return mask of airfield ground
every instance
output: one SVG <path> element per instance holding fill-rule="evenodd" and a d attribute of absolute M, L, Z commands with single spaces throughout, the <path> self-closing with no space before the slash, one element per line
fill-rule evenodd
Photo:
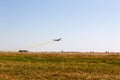
<path fill-rule="evenodd" d="M 72 52 L 66 53 L 28 53 L 24 53 L 6 52 L 0 52 L 0 80 L 120 80 L 120 53 L 81 53 L 70 53 Z"/>

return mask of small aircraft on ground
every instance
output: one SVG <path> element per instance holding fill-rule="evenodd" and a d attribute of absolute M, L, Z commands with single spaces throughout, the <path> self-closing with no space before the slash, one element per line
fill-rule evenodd
<path fill-rule="evenodd" d="M 59 38 L 57 39 L 53 39 L 53 41 L 61 41 L 62 39 L 63 38 Z"/>

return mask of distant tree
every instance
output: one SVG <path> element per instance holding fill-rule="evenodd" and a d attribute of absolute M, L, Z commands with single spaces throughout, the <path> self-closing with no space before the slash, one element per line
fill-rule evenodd
<path fill-rule="evenodd" d="M 94 53 L 94 51 L 90 51 L 90 53 Z"/>
<path fill-rule="evenodd" d="M 109 53 L 109 51 L 104 52 L 107 53 Z"/>
<path fill-rule="evenodd" d="M 62 53 L 65 51 L 61 50 L 61 54 Z"/>

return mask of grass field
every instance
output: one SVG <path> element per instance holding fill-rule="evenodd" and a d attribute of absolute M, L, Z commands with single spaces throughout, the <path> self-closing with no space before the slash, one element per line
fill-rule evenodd
<path fill-rule="evenodd" d="M 0 80 L 120 80 L 120 54 L 112 53 L 105 53 L 107 54 L 101 53 L 72 53 L 74 54 L 68 53 L 23 53 L 5 52 L 0 52 Z"/>

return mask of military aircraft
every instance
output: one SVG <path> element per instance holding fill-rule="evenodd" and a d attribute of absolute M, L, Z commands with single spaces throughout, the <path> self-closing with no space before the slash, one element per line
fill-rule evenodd
<path fill-rule="evenodd" d="M 59 38 L 57 39 L 53 39 L 53 41 L 61 41 L 62 39 L 63 38 Z"/>

